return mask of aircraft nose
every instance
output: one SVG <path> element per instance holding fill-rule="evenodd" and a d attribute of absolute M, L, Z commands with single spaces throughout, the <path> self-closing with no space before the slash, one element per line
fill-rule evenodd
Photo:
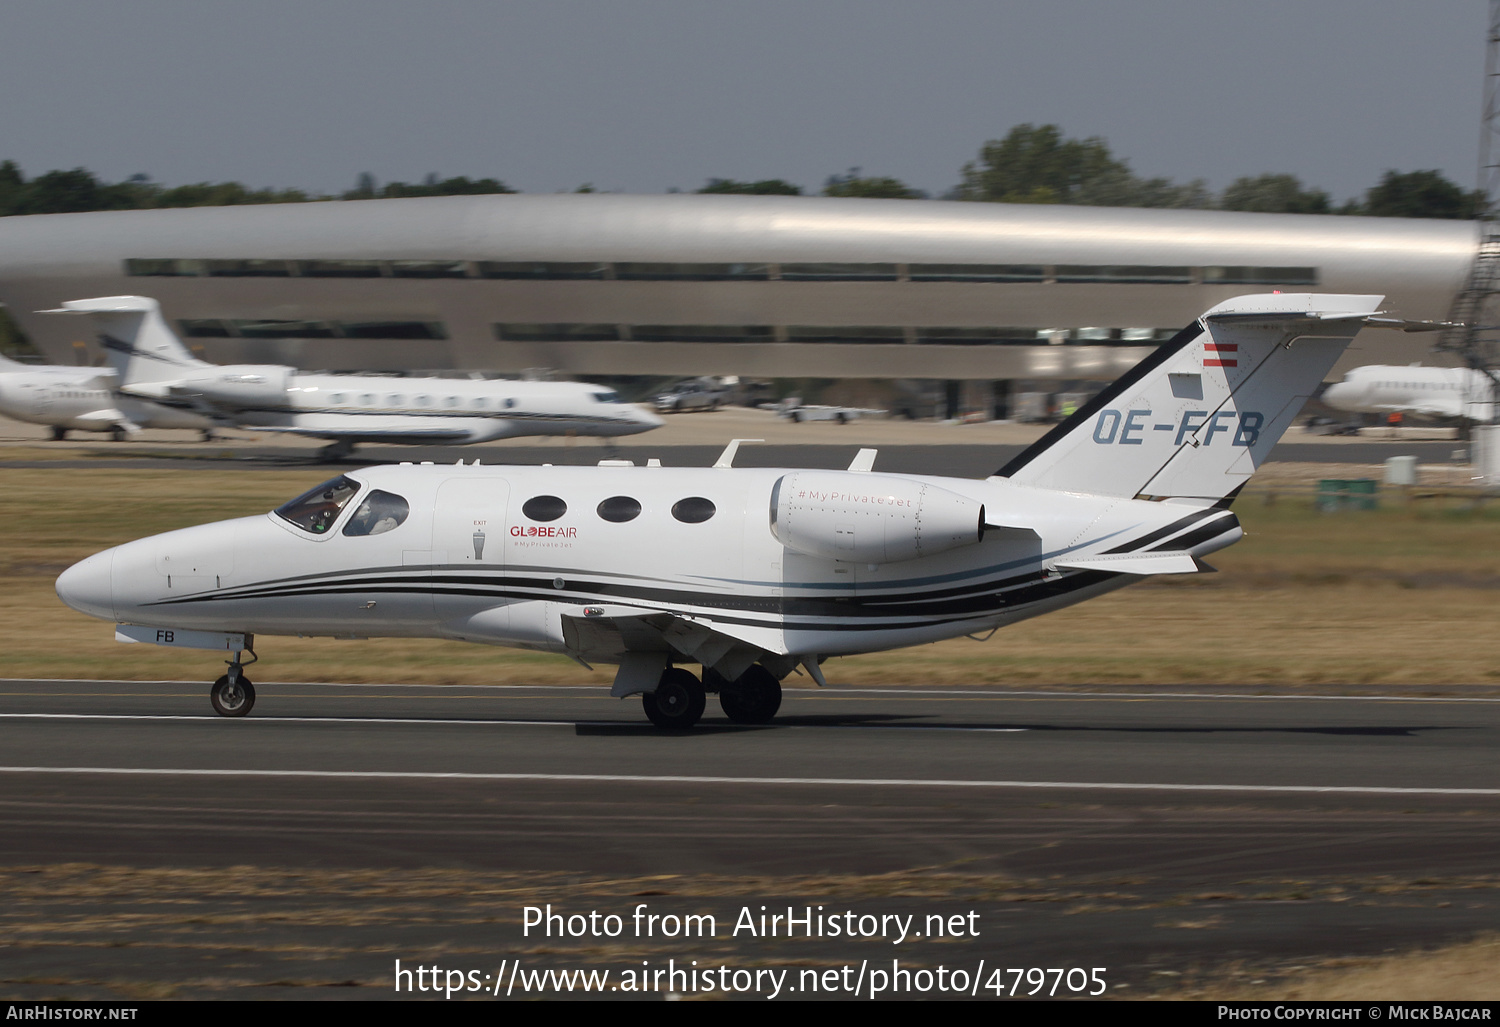
<path fill-rule="evenodd" d="M 1349 404 L 1356 398 L 1351 394 L 1356 391 L 1356 387 L 1347 382 L 1337 382 L 1330 385 L 1324 390 L 1319 398 L 1325 404 L 1336 409 L 1348 409 Z"/>
<path fill-rule="evenodd" d="M 89 557 L 65 570 L 56 581 L 55 588 L 60 599 L 70 607 L 87 615 L 106 620 L 115 620 L 112 583 L 114 548 Z"/>
<path fill-rule="evenodd" d="M 635 430 L 642 432 L 662 426 L 665 422 L 661 416 L 640 406 L 635 406 L 636 414 L 635 420 L 639 427 Z"/>

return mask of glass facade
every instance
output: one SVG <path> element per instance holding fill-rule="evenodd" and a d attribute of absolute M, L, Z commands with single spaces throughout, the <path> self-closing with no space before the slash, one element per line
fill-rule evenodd
<path fill-rule="evenodd" d="M 439 322 L 404 321 L 354 322 L 319 320 L 304 321 L 233 319 L 185 319 L 178 322 L 179 331 L 187 338 L 309 339 L 331 339 L 335 338 L 397 340 L 402 339 L 425 340 L 441 340 L 449 338 L 444 325 Z"/>

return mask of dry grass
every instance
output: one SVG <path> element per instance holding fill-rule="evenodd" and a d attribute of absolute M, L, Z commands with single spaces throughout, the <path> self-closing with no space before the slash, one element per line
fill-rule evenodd
<path fill-rule="evenodd" d="M 1078 685 L 1242 684 L 1427 686 L 1500 683 L 1500 520 L 1500 513 L 1451 499 L 1389 504 L 1379 512 L 1320 515 L 1284 485 L 1273 505 L 1250 493 L 1236 507 L 1249 537 L 1212 560 L 1223 573 L 1157 580 L 1007 629 L 983 645 L 965 640 L 831 662 L 826 669 L 835 683 Z M 0 568 L 7 585 L 0 599 L 0 677 L 203 678 L 206 654 L 115 644 L 109 627 L 64 608 L 51 586 L 63 567 L 98 549 L 158 531 L 268 508 L 312 484 L 318 470 L 237 472 L 185 467 L 181 470 L 0 469 Z M 385 639 L 358 643 L 278 638 L 264 644 L 260 679 L 486 684 L 606 683 L 607 672 L 590 673 L 564 658 L 437 641 Z"/>
<path fill-rule="evenodd" d="M 1491 936 L 1463 944 L 1438 949 L 1374 958 L 1330 961 L 1274 977 L 1237 968 L 1224 977 L 1149 996 L 1155 998 L 1225 1001 L 1299 1000 L 1304 1001 L 1492 1001 L 1500 997 L 1500 938 Z"/>

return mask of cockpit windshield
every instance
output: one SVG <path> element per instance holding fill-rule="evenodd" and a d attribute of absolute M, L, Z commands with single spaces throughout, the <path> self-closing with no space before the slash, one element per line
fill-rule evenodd
<path fill-rule="evenodd" d="M 621 403 L 622 399 L 616 391 L 611 390 L 609 391 L 598 391 L 591 394 L 595 401 L 607 403 Z"/>
<path fill-rule="evenodd" d="M 405 521 L 409 513 L 409 504 L 403 497 L 375 488 L 364 498 L 343 529 L 342 534 L 346 536 L 358 536 L 377 535 L 392 530 Z"/>
<path fill-rule="evenodd" d="M 360 484 L 346 476 L 340 476 L 322 484 L 275 509 L 276 514 L 293 525 L 315 534 L 325 534 L 336 520 L 343 508 L 360 490 Z"/>

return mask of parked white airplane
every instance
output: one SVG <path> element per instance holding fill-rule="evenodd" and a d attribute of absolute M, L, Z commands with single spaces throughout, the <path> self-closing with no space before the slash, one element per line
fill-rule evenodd
<path fill-rule="evenodd" d="M 467 444 L 521 436 L 552 435 L 622 436 L 647 431 L 664 423 L 657 415 L 623 401 L 608 387 L 572 382 L 377 377 L 357 375 L 308 374 L 280 365 L 214 365 L 193 357 L 166 323 L 154 298 L 118 296 L 70 301 L 52 313 L 88 315 L 95 321 L 118 375 L 116 392 L 255 431 L 288 433 L 331 440 L 323 454 L 335 458 L 347 455 L 357 442 Z"/>
<path fill-rule="evenodd" d="M 115 396 L 112 389 L 115 375 L 112 369 L 23 364 L 0 356 L 0 413 L 17 421 L 51 426 L 53 439 L 62 441 L 70 429 L 110 433 L 118 441 L 143 428 L 192 428 L 207 432 L 213 427 L 213 421 L 188 411 L 173 409 L 130 397 Z"/>
<path fill-rule="evenodd" d="M 1384 413 L 1406 412 L 1440 418 L 1460 418 L 1486 423 L 1491 421 L 1493 385 L 1489 377 L 1482 372 L 1468 368 L 1369 365 L 1351 369 L 1342 381 L 1329 385 L 1319 398 L 1330 407 L 1351 412 Z"/>
<path fill-rule="evenodd" d="M 612 695 L 642 694 L 646 714 L 661 727 L 689 727 L 699 719 L 712 690 L 731 721 L 765 723 L 781 704 L 780 680 L 800 665 L 821 685 L 828 656 L 877 651 L 983 632 L 1095 597 L 1151 575 L 1206 571 L 1200 558 L 1238 540 L 1243 532 L 1228 507 L 1362 324 L 1406 325 L 1373 316 L 1381 296 L 1277 294 L 1240 297 L 1214 308 L 987 480 L 873 473 L 874 450 L 863 450 L 844 471 L 732 468 L 737 440 L 711 469 L 681 469 L 606 460 L 596 467 L 382 466 L 343 474 L 267 513 L 160 534 L 93 555 L 60 575 L 57 593 L 73 609 L 118 623 L 117 639 L 233 652 L 210 697 L 221 715 L 244 715 L 256 696 L 242 670 L 256 634 L 439 637 L 567 654 L 577 660 L 619 664 Z M 702 680 L 682 664 L 702 665 Z"/>

